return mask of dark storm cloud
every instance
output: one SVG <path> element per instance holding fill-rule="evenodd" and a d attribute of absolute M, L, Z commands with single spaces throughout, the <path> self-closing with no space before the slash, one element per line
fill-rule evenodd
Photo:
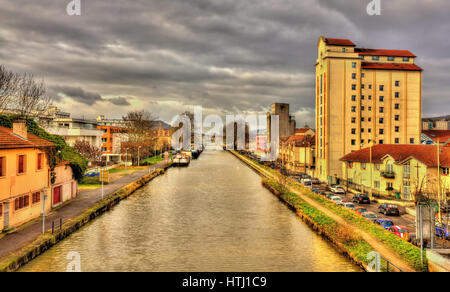
<path fill-rule="evenodd" d="M 65 14 L 65 7 L 69 0 L 0 0 L 0 61 L 12 69 L 31 72 L 44 78 L 58 105 L 77 114 L 122 116 L 124 111 L 147 106 L 163 119 L 170 120 L 173 114 L 184 111 L 187 105 L 200 105 L 212 111 L 226 113 L 241 111 L 263 111 L 273 102 L 290 102 L 300 122 L 312 124 L 314 103 L 314 64 L 317 57 L 317 41 L 319 36 L 350 38 L 361 47 L 409 49 L 419 56 L 416 62 L 424 68 L 423 83 L 424 115 L 446 114 L 450 111 L 447 68 L 450 63 L 450 42 L 448 37 L 450 2 L 446 0 L 421 1 L 417 0 L 382 1 L 382 16 L 367 16 L 365 9 L 370 0 L 169 0 L 110 0 L 82 1 L 82 17 L 70 17 Z M 80 109 L 71 106 L 71 101 L 97 106 Z"/>
<path fill-rule="evenodd" d="M 116 97 L 118 98 L 112 98 L 108 99 L 108 101 L 115 105 L 122 106 L 127 106 L 131 105 L 129 101 L 125 98 L 121 97 Z"/>

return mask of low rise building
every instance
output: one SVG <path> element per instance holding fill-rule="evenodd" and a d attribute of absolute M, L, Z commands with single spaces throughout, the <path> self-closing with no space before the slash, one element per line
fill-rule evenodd
<path fill-rule="evenodd" d="M 91 120 L 74 118 L 67 117 L 65 118 L 56 118 L 46 125 L 42 125 L 45 130 L 50 134 L 57 135 L 63 137 L 66 142 L 69 146 L 73 147 L 76 141 L 81 140 L 89 142 L 89 144 L 98 148 L 101 148 L 102 144 L 102 137 L 104 133 L 103 131 L 97 128 L 98 124 L 95 120 Z"/>
<path fill-rule="evenodd" d="M 365 148 L 348 154 L 341 159 L 344 177 L 344 181 L 338 181 L 342 184 L 352 188 L 356 188 L 363 192 L 381 195 L 396 195 L 405 200 L 414 200 L 417 193 L 421 192 L 432 198 L 437 199 L 438 189 L 442 195 L 449 195 L 450 191 L 450 147 L 440 147 L 439 157 L 437 146 L 431 145 L 389 145 L 385 144 Z M 439 175 L 438 172 L 438 163 L 439 165 Z"/>
<path fill-rule="evenodd" d="M 432 141 L 432 143 L 438 143 L 441 145 L 445 144 L 446 142 L 450 140 L 450 130 L 424 130 L 422 134 L 422 138 L 427 144 L 428 142 L 426 141 Z"/>
<path fill-rule="evenodd" d="M 315 140 L 314 131 L 305 128 L 297 130 L 295 135 L 292 135 L 286 139 L 280 139 L 280 157 L 281 163 L 289 173 L 294 174 L 306 173 L 313 175 L 315 164 Z"/>
<path fill-rule="evenodd" d="M 78 182 L 74 178 L 72 169 L 69 162 L 60 162 L 55 168 L 55 181 L 52 185 L 52 198 L 51 202 L 53 207 L 57 206 L 64 202 L 74 199 L 77 195 L 78 191 Z"/>

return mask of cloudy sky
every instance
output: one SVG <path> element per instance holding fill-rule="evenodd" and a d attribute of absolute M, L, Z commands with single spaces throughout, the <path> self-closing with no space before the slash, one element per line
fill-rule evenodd
<path fill-rule="evenodd" d="M 368 16 L 365 9 L 370 0 L 87 0 L 81 0 L 82 16 L 67 16 L 65 7 L 71 0 L 0 0 L 0 62 L 15 71 L 32 73 L 36 76 L 44 79 L 56 105 L 76 116 L 94 117 L 101 113 L 112 118 L 119 118 L 129 110 L 146 109 L 167 122 L 176 114 L 200 105 L 210 113 L 222 114 L 265 111 L 272 102 L 289 102 L 299 124 L 313 124 L 314 90 L 314 62 L 317 57 L 316 46 L 319 35 L 351 39 L 360 47 L 395 49 L 407 49 L 419 56 L 415 62 L 425 69 L 423 76 L 423 107 L 425 117 L 450 113 L 450 76 L 447 71 L 450 66 L 450 0 L 382 0 L 382 16 Z"/>

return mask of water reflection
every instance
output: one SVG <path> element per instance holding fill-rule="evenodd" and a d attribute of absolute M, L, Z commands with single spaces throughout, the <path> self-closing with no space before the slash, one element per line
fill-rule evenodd
<path fill-rule="evenodd" d="M 68 263 L 66 256 L 72 250 L 80 253 L 82 271 L 360 271 L 350 261 L 336 252 L 329 244 L 314 233 L 261 185 L 259 176 L 227 152 L 204 152 L 198 161 L 193 161 L 188 168 L 173 168 L 165 175 L 155 180 L 109 212 L 93 222 L 26 266 L 22 271 L 65 271 Z"/>

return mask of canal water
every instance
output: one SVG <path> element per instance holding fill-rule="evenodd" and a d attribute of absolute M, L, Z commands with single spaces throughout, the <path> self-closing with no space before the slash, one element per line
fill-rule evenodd
<path fill-rule="evenodd" d="M 156 179 L 120 204 L 27 265 L 20 271 L 65 271 L 69 261 L 66 256 L 72 251 L 81 254 L 81 271 L 173 271 L 184 272 L 207 271 L 234 271 L 239 272 L 256 271 L 361 271 L 346 258 L 335 251 L 331 245 L 313 232 L 298 217 L 261 185 L 259 176 L 229 153 L 222 151 L 205 152 L 187 168 L 172 168 L 164 175 Z"/>

